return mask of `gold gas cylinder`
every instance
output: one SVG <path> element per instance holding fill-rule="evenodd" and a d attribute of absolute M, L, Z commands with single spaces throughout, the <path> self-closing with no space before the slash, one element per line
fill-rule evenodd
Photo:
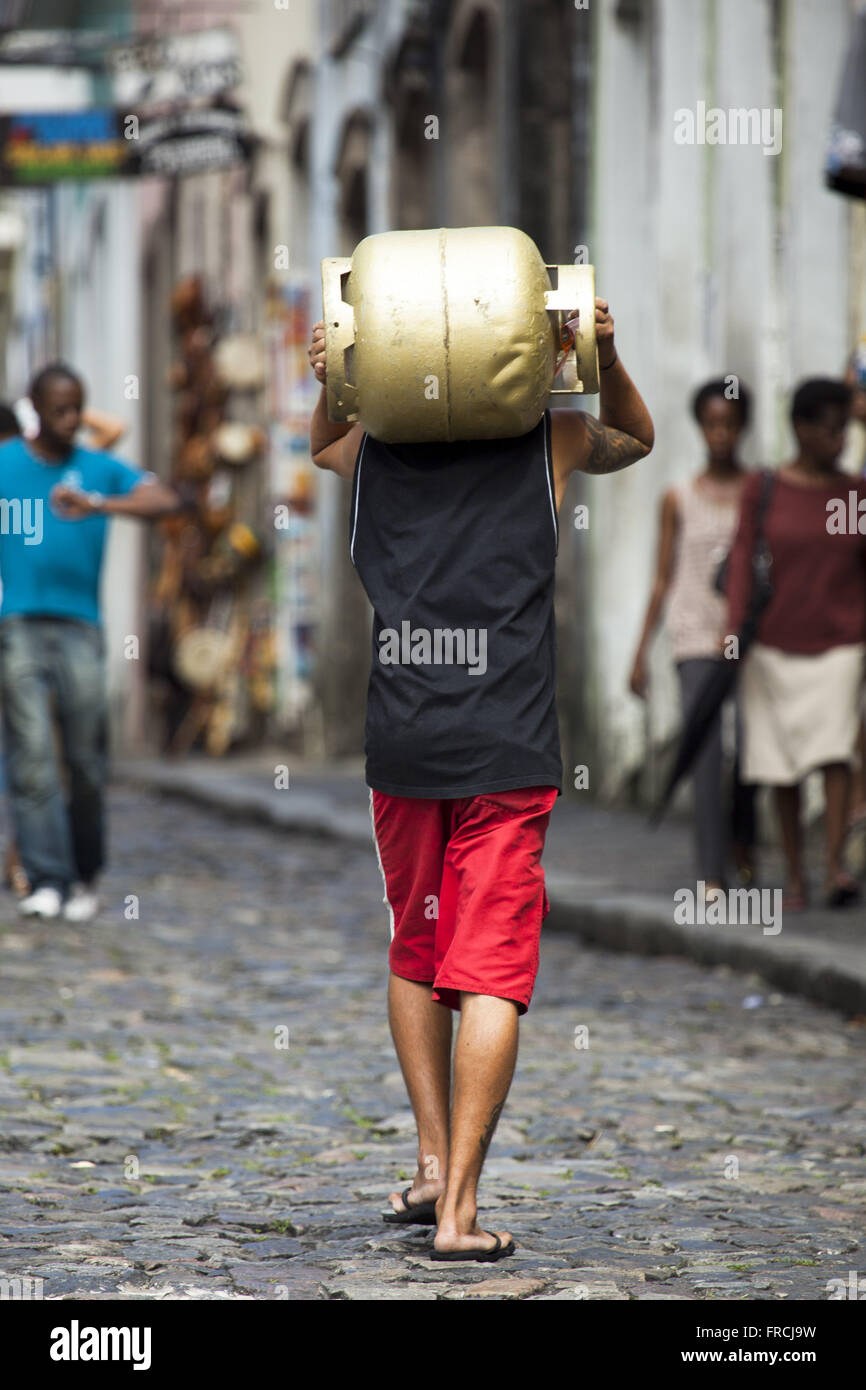
<path fill-rule="evenodd" d="M 533 240 L 513 227 L 468 227 L 378 233 L 361 240 L 351 257 L 322 260 L 328 415 L 331 421 L 357 422 L 382 442 L 428 442 L 520 436 L 536 426 L 552 394 L 594 393 L 599 390 L 595 322 L 594 268 L 590 265 L 546 266 Z M 577 312 L 568 353 L 560 336 L 564 323 Z M 562 357 L 561 387 L 553 391 L 554 372 Z"/>

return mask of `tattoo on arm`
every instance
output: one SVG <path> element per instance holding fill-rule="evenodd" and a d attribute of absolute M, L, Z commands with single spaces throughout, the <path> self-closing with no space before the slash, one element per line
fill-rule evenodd
<path fill-rule="evenodd" d="M 640 441 L 623 431 L 605 425 L 586 412 L 583 416 L 588 448 L 586 460 L 582 466 L 583 471 L 592 474 L 606 474 L 618 471 L 646 455 L 649 451 Z"/>
<path fill-rule="evenodd" d="M 491 1113 L 487 1125 L 483 1134 L 480 1139 L 480 1145 L 483 1158 L 486 1154 L 488 1149 L 505 1102 L 504 1100 L 495 1105 Z"/>

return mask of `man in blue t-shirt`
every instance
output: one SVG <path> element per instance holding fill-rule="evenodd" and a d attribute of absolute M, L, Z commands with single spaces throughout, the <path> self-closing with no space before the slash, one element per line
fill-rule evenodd
<path fill-rule="evenodd" d="M 29 442 L 17 437 L 0 445 L 0 688 L 8 784 L 14 832 L 32 892 L 18 904 L 24 916 L 89 921 L 99 908 L 93 885 L 104 858 L 103 807 L 107 747 L 103 633 L 100 620 L 99 583 L 109 515 L 155 519 L 178 508 L 177 494 L 153 475 L 75 443 L 85 401 L 82 381 L 69 367 L 54 362 L 37 374 L 28 392 L 41 422 L 39 434 Z M 55 720 L 66 764 L 67 792 L 55 754 Z"/>

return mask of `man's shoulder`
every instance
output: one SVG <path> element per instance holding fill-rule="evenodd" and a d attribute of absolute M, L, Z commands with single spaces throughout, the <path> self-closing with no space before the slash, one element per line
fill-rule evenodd
<path fill-rule="evenodd" d="M 92 461 L 98 463 L 105 462 L 112 464 L 120 462 L 115 456 L 103 450 L 98 450 L 76 443 L 70 457 L 70 462 L 80 463 L 84 461 Z"/>
<path fill-rule="evenodd" d="M 120 472 L 138 472 L 134 465 L 111 454 L 104 451 L 90 449 L 83 446 L 76 446 L 74 454 L 69 461 L 71 465 L 86 468 L 91 477 L 102 477 L 107 478 L 115 476 Z"/>

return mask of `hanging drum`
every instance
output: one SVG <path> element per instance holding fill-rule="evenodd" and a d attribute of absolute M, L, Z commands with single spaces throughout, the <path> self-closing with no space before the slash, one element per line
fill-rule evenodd
<path fill-rule="evenodd" d="M 596 393 L 599 389 L 595 323 L 594 267 L 590 265 L 546 265 L 533 241 L 518 228 L 486 227 L 385 232 L 362 239 L 351 258 L 326 258 L 322 263 L 328 414 L 331 421 L 358 422 L 373 436 L 385 442 L 427 442 L 520 436 L 536 426 L 552 394 Z M 554 377 L 559 366 L 562 386 L 554 391 Z"/>
<path fill-rule="evenodd" d="M 174 671 L 183 684 L 200 693 L 210 692 L 217 686 L 228 670 L 232 658 L 233 650 L 231 637 L 221 629 L 203 626 L 190 629 L 177 639 L 174 647 L 173 662 Z"/>
<path fill-rule="evenodd" d="M 213 355 L 214 365 L 219 383 L 232 390 L 243 391 L 257 390 L 265 381 L 265 358 L 260 342 L 253 334 L 237 334 L 221 339 L 216 345 Z"/>
<path fill-rule="evenodd" d="M 258 427 L 241 422 L 230 421 L 221 423 L 213 433 L 213 444 L 216 454 L 222 462 L 237 466 L 245 465 L 254 459 L 260 452 L 266 441 L 266 436 Z"/>

